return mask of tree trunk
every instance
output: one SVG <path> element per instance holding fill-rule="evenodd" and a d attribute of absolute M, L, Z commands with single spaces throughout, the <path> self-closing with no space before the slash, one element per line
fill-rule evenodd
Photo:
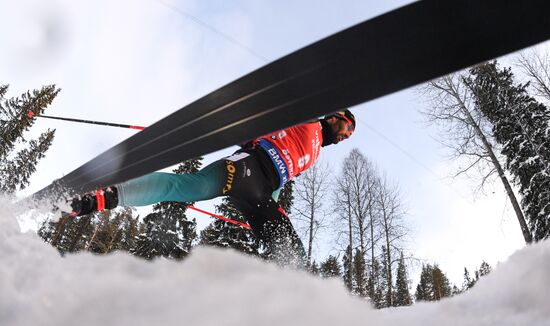
<path fill-rule="evenodd" d="M 309 234 L 308 245 L 307 260 L 307 264 L 309 267 L 311 263 L 312 249 L 313 239 L 315 211 L 315 198 L 313 195 L 312 200 L 312 204 L 310 208 L 310 217 Z"/>
<path fill-rule="evenodd" d="M 386 270 L 388 282 L 388 294 L 389 302 L 387 303 L 388 307 L 392 307 L 394 305 L 393 298 L 393 287 L 392 268 L 391 251 L 390 246 L 389 233 L 389 229 L 387 225 L 385 225 L 386 231 L 386 242 L 387 250 L 386 248 L 387 253 L 385 259 L 386 257 L 387 272 Z"/>
<path fill-rule="evenodd" d="M 392 203 L 386 201 L 384 192 L 386 191 L 382 185 L 379 190 L 380 200 L 382 211 L 382 216 L 384 224 L 384 232 L 386 247 L 386 253 L 384 258 L 386 261 L 386 278 L 388 283 L 387 286 L 387 298 L 390 300 L 387 303 L 387 307 L 393 306 L 393 289 L 392 270 L 391 266 L 392 262 L 391 258 L 390 237 L 391 227 L 389 224 L 389 219 L 391 218 L 388 213 L 388 205 L 392 205 Z"/>
<path fill-rule="evenodd" d="M 375 227 L 374 223 L 375 219 L 374 218 L 374 214 L 372 211 L 372 206 L 369 211 L 370 218 L 370 222 L 371 244 L 371 278 L 374 274 L 374 263 L 376 258 L 375 251 L 375 242 L 374 231 L 375 233 L 374 227 Z M 373 294 L 375 290 L 374 282 L 372 280 L 371 283 L 371 288 L 369 289 L 371 294 Z"/>
<path fill-rule="evenodd" d="M 351 202 L 348 201 L 348 219 L 349 241 L 349 245 L 350 251 L 349 264 L 348 275 L 350 282 L 351 287 L 353 288 L 353 276 L 354 264 L 353 243 L 353 227 L 352 229 L 353 222 L 353 218 L 351 208 Z"/>

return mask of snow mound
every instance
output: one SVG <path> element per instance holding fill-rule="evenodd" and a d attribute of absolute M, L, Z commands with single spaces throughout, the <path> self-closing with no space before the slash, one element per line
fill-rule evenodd
<path fill-rule="evenodd" d="M 150 263 L 121 252 L 105 256 L 82 253 L 61 257 L 55 249 L 43 242 L 33 233 L 21 233 L 14 214 L 16 208 L 5 200 L 0 200 L 3 210 L 0 216 L 0 325 L 203 325 L 277 325 L 401 325 L 550 325 L 550 305 L 547 300 L 550 289 L 550 241 L 534 245 L 517 252 L 465 294 L 435 303 L 419 303 L 410 307 L 379 310 L 372 309 L 367 301 L 350 296 L 340 281 L 319 279 L 301 271 L 284 270 L 270 264 L 227 250 L 198 247 L 187 260 L 180 262 L 158 259 Z"/>

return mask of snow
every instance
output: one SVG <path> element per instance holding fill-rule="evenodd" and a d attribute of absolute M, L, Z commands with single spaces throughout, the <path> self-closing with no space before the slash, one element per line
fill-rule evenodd
<path fill-rule="evenodd" d="M 211 248 L 199 248 L 186 260 L 178 262 L 161 259 L 149 262 L 122 253 L 100 256 L 87 253 L 60 256 L 56 250 L 43 242 L 32 232 L 22 233 L 16 219 L 16 205 L 0 199 L 3 209 L 0 216 L 0 325 L 217 325 L 277 325 L 375 325 L 379 326 L 394 325 L 550 325 L 550 305 L 548 301 L 550 290 L 550 241 L 530 246 L 515 253 L 467 293 L 435 303 L 419 303 L 410 307 L 375 310 L 370 307 L 368 301 L 350 296 L 340 281 L 320 279 L 300 271 L 283 269 L 231 251 Z"/>

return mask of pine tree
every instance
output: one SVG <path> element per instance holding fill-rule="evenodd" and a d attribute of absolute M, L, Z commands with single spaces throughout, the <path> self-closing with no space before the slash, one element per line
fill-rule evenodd
<path fill-rule="evenodd" d="M 475 273 L 475 282 L 477 282 L 480 278 L 485 276 L 489 274 L 492 270 L 491 266 L 486 262 L 484 260 L 481 265 L 477 271 Z"/>
<path fill-rule="evenodd" d="M 107 226 L 106 230 L 108 233 L 106 238 L 105 236 L 106 244 L 105 242 L 106 253 L 110 253 L 119 249 L 119 245 L 124 235 L 124 227 L 127 218 L 131 218 L 131 209 L 127 208 L 121 211 L 110 211 L 110 216 L 107 221 L 106 226 Z"/>
<path fill-rule="evenodd" d="M 149 259 L 159 256 L 175 259 L 181 259 L 187 256 L 191 249 L 193 241 L 197 237 L 196 228 L 196 220 L 189 221 L 186 216 L 187 206 L 193 203 L 173 202 L 163 202 L 153 206 L 153 212 L 144 218 L 145 232 L 139 235 L 137 239 L 136 247 L 132 252 L 137 255 L 144 258 Z M 177 174 L 194 173 L 198 172 L 202 164 L 202 157 L 198 157 L 200 158 L 188 160 L 180 164 L 173 172 Z"/>
<path fill-rule="evenodd" d="M 136 247 L 136 239 L 139 234 L 139 226 L 140 224 L 138 218 L 134 217 L 132 209 L 128 207 L 124 207 L 121 211 L 117 213 L 121 216 L 122 220 L 119 229 L 117 233 L 116 240 L 111 250 L 120 250 L 130 252 Z"/>
<path fill-rule="evenodd" d="M 528 84 L 515 84 L 511 69 L 500 69 L 495 61 L 474 67 L 470 71 L 472 76 L 464 80 L 475 96 L 475 104 L 493 125 L 492 130 L 496 139 L 502 146 L 501 152 L 506 158 L 506 167 L 514 177 L 514 181 L 519 187 L 519 191 L 523 198 L 521 203 L 526 216 L 529 221 L 529 228 L 535 240 L 541 240 L 550 236 L 550 127 L 550 110 L 527 94 Z"/>
<path fill-rule="evenodd" d="M 479 276 L 482 277 L 488 275 L 492 270 L 491 266 L 487 263 L 488 262 L 483 261 L 479 269 Z"/>
<path fill-rule="evenodd" d="M 341 275 L 341 268 L 340 264 L 338 260 L 335 256 L 331 255 L 320 265 L 320 274 L 323 278 L 327 278 L 340 277 Z"/>
<path fill-rule="evenodd" d="M 385 246 L 382 246 L 382 253 L 383 257 L 382 262 L 381 285 L 384 290 L 384 300 L 383 307 L 389 307 L 393 306 L 395 292 L 393 288 L 393 272 L 390 264 L 387 258 L 388 256 L 388 252 Z"/>
<path fill-rule="evenodd" d="M 312 274 L 318 276 L 320 274 L 320 270 L 318 265 L 316 261 L 314 259 L 310 265 L 307 270 Z"/>
<path fill-rule="evenodd" d="M 343 264 L 342 263 L 343 271 L 343 280 L 345 285 L 348 289 L 349 291 L 353 293 L 354 292 L 353 271 L 353 255 L 351 247 L 348 245 L 342 260 Z"/>
<path fill-rule="evenodd" d="M 454 296 L 462 293 L 463 291 L 460 289 L 455 285 L 453 285 L 451 292 L 451 296 Z"/>
<path fill-rule="evenodd" d="M 196 220 L 189 221 L 185 215 L 188 203 L 170 202 L 164 202 L 153 206 L 153 213 L 157 215 L 151 221 L 155 221 L 158 234 L 157 241 L 163 241 L 163 249 L 157 254 L 174 259 L 181 259 L 188 255 L 191 249 L 193 242 L 197 236 L 196 229 Z M 162 236 L 159 235 L 162 231 Z"/>
<path fill-rule="evenodd" d="M 41 225 L 37 232 L 37 233 L 45 242 L 50 243 L 51 243 L 55 235 L 56 228 L 56 224 L 50 221 L 51 220 L 45 220 Z"/>
<path fill-rule="evenodd" d="M 470 274 L 466 267 L 464 270 L 464 280 L 461 289 L 458 289 L 454 290 L 453 288 L 453 295 L 456 294 L 462 293 L 472 288 L 477 282 L 480 278 L 490 273 L 492 269 L 490 265 L 484 261 L 483 261 L 479 269 L 474 272 L 474 278 L 470 277 Z"/>
<path fill-rule="evenodd" d="M 128 220 L 132 215 L 132 211 L 130 207 L 125 207 L 120 210 L 116 210 L 111 211 L 111 234 L 112 234 L 110 243 L 107 246 L 109 252 L 117 251 L 122 249 L 121 246 L 123 242 L 126 235 L 126 229 L 129 221 Z"/>
<path fill-rule="evenodd" d="M 474 283 L 475 285 L 475 280 L 471 279 L 469 272 L 465 266 L 464 271 L 464 280 L 462 286 L 462 291 L 466 291 L 473 287 Z"/>
<path fill-rule="evenodd" d="M 201 232 L 199 244 L 203 245 L 207 245 L 225 248 L 231 248 L 244 253 L 256 256 L 261 256 L 261 245 L 259 241 L 250 230 L 247 230 L 240 226 L 217 219 L 216 219 Z M 236 209 L 228 198 L 224 198 L 221 204 L 216 207 L 216 211 L 228 218 L 236 221 L 245 222 L 245 220 L 240 211 Z"/>
<path fill-rule="evenodd" d="M 165 238 L 168 230 L 170 230 L 171 224 L 165 224 L 166 220 L 158 213 L 151 213 L 143 218 L 143 222 L 145 229 L 143 233 L 139 234 L 136 241 L 136 248 L 132 250 L 132 254 L 150 260 L 156 257 L 161 256 L 169 257 L 173 248 L 172 238 L 171 236 L 166 242 Z"/>
<path fill-rule="evenodd" d="M 0 85 L 0 193 L 12 193 L 19 189 L 23 189 L 28 185 L 30 176 L 34 173 L 39 159 L 43 158 L 46 152 L 53 141 L 55 130 L 48 130 L 35 139 L 28 141 L 22 136 L 34 123 L 33 115 L 42 114 L 47 106 L 50 105 L 59 92 L 55 85 L 44 86 L 39 90 L 24 93 L 19 98 L 4 99 L 8 89 L 8 85 Z"/>
<path fill-rule="evenodd" d="M 172 226 L 171 231 L 166 236 L 171 238 L 170 240 L 173 246 L 169 256 L 172 258 L 181 259 L 190 253 L 193 241 L 197 238 L 196 227 L 196 220 L 189 221 L 185 215 L 188 205 L 193 203 L 171 202 L 164 202 L 154 206 L 153 211 L 162 215 L 164 219 L 168 220 Z M 202 165 L 202 157 L 198 157 L 200 158 L 188 160 L 180 164 L 173 172 L 177 174 L 195 173 L 199 171 Z"/>
<path fill-rule="evenodd" d="M 381 280 L 381 268 L 377 258 L 371 261 L 371 266 L 368 274 L 367 285 L 368 296 L 371 300 L 373 307 L 379 309 L 383 307 L 384 296 L 383 295 L 383 288 Z"/>
<path fill-rule="evenodd" d="M 66 215 L 55 221 L 48 220 L 44 221 L 38 231 L 38 235 L 46 242 L 50 244 L 62 252 L 76 252 L 86 248 L 87 241 L 93 232 L 93 226 L 91 222 L 91 215 L 87 216 L 83 216 L 73 217 Z"/>
<path fill-rule="evenodd" d="M 63 228 L 60 229 L 60 234 L 58 234 L 58 238 L 56 243 L 56 247 L 59 251 L 63 253 L 72 252 L 73 243 L 78 240 L 78 232 L 80 224 L 79 219 L 71 218 L 69 217 L 62 221 L 61 220 L 57 223 L 63 223 Z"/>
<path fill-rule="evenodd" d="M 364 253 L 358 248 L 355 251 L 352 267 L 353 265 L 353 272 L 354 292 L 361 297 L 367 297 L 367 286 L 366 273 L 365 266 L 366 266 Z"/>
<path fill-rule="evenodd" d="M 409 281 L 404 258 L 402 251 L 401 254 L 398 266 L 396 280 L 396 294 L 395 299 L 394 306 L 407 306 L 412 304 L 412 300 L 411 295 L 409 289 Z"/>
<path fill-rule="evenodd" d="M 424 265 L 423 264 L 419 283 L 417 286 L 415 296 L 417 301 L 434 301 L 433 294 L 433 282 L 432 278 L 433 268 L 429 263 L 428 265 Z"/>
<path fill-rule="evenodd" d="M 86 239 L 86 235 L 91 234 L 92 230 L 91 219 L 91 215 L 83 216 L 73 218 L 74 228 L 71 233 L 71 239 L 69 247 L 67 249 L 68 252 L 76 252 L 81 250 L 85 248 Z"/>
<path fill-rule="evenodd" d="M 135 240 L 138 234 L 139 223 L 138 218 L 133 216 L 133 210 L 128 207 L 120 209 L 98 212 L 83 216 L 74 217 L 66 215 L 62 216 L 58 221 L 53 222 L 49 220 L 43 222 L 38 231 L 38 235 L 46 242 L 57 248 L 61 252 L 75 252 L 86 250 L 99 254 L 109 253 L 116 250 L 120 250 L 129 251 L 134 250 L 136 245 Z"/>
<path fill-rule="evenodd" d="M 102 211 L 100 212 L 95 212 L 92 214 L 92 223 L 94 227 L 88 242 L 86 249 L 94 253 L 99 254 L 106 254 L 110 252 L 110 248 L 112 244 L 116 231 L 115 230 L 118 226 L 119 220 L 111 219 L 111 211 Z"/>
<path fill-rule="evenodd" d="M 289 215 L 291 214 L 291 209 L 293 205 L 294 201 L 293 190 L 295 181 L 293 180 L 288 181 L 290 182 L 285 183 L 285 184 L 280 193 L 278 202 L 282 209 Z"/>
<path fill-rule="evenodd" d="M 439 300 L 445 297 L 451 296 L 452 292 L 450 282 L 446 276 L 436 264 L 433 268 L 432 276 L 433 288 L 433 296 L 434 300 Z"/>
<path fill-rule="evenodd" d="M 41 228 L 39 232 L 45 241 L 48 241 L 51 245 L 59 250 L 62 250 L 60 246 L 64 241 L 64 235 L 67 223 L 68 224 L 71 219 L 71 216 L 63 216 L 58 219 L 60 220 L 54 222 L 46 220 Z"/>
<path fill-rule="evenodd" d="M 452 289 L 449 281 L 445 274 L 440 269 L 437 264 L 433 266 L 429 264 L 427 265 L 423 265 L 419 283 L 417 287 L 415 296 L 418 301 L 435 301 L 452 295 Z"/>

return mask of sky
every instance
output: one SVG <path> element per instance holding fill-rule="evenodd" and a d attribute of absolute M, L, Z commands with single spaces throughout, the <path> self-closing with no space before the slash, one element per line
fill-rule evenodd
<path fill-rule="evenodd" d="M 550 289 L 550 241 L 544 241 L 515 253 L 495 270 L 479 280 L 472 289 L 460 295 L 437 302 L 417 303 L 408 307 L 374 310 L 369 302 L 350 295 L 341 281 L 315 277 L 304 271 L 285 269 L 227 249 L 200 247 L 182 262 L 158 258 L 151 262 L 120 252 L 101 256 L 86 252 L 60 256 L 56 249 L 47 245 L 33 232 L 22 233 L 14 217 L 21 208 L 0 197 L 0 203 L 4 209 L 0 211 L 0 289 L 0 322 L 3 326 L 38 325 L 136 325 L 212 325 L 243 326 L 316 325 L 320 326 L 339 325 L 419 326 L 428 325 L 493 326 L 547 326 L 550 315 L 550 307 L 547 300 Z"/>
<path fill-rule="evenodd" d="M 333 33 L 403 5 L 409 1 L 271 1 L 209 1 L 117 0 L 113 1 L 21 0 L 0 3 L 0 41 L 4 46 L 0 54 L 0 83 L 10 83 L 8 97 L 20 95 L 24 91 L 55 83 L 62 91 L 45 114 L 147 126 L 200 97 L 276 59 Z M 426 125 L 419 111 L 426 105 L 416 90 L 409 89 L 351 108 L 359 122 L 354 136 L 341 144 L 323 149 L 321 159 L 331 165 L 335 176 L 342 160 L 352 148 L 358 148 L 390 178 L 399 184 L 403 201 L 408 211 L 406 219 L 412 233 L 405 247 L 423 263 L 438 263 L 454 283 L 461 285 L 464 266 L 473 271 L 484 260 L 494 266 L 525 245 L 518 224 L 498 182 L 486 189 L 484 194 L 474 193 L 475 183 L 465 178 L 450 178 L 457 164 L 446 159 L 446 152 L 437 141 L 437 128 Z M 76 124 L 43 119 L 37 121 L 29 135 L 36 135 L 47 128 L 56 128 L 56 138 L 46 157 L 41 161 L 29 187 L 18 195 L 22 197 L 40 189 L 130 136 L 136 131 Z M 335 246 L 329 233 L 314 251 L 318 257 L 339 253 L 329 249 Z M 205 164 L 233 152 L 235 147 L 205 156 Z M 203 226 L 210 222 L 205 216 L 188 213 Z M 195 206 L 211 210 L 216 201 L 208 201 Z M 420 265 L 412 266 L 418 272 Z"/>

